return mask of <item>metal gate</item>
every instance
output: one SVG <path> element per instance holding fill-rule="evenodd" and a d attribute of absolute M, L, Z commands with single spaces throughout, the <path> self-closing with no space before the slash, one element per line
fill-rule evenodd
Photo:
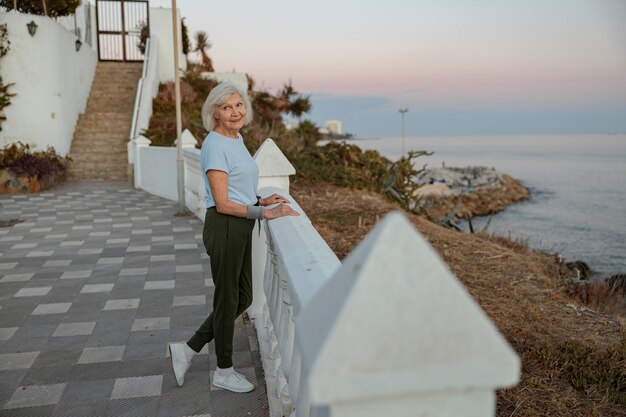
<path fill-rule="evenodd" d="M 149 4 L 147 0 L 96 0 L 96 18 L 99 61 L 143 61 L 143 54 L 140 48 L 142 30 L 149 36 Z"/>

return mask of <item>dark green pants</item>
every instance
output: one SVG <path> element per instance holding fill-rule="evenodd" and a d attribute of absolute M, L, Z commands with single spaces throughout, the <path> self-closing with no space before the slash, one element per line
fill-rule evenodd
<path fill-rule="evenodd" d="M 234 325 L 236 318 L 246 310 L 252 303 L 252 277 L 251 240 L 254 220 L 219 214 L 214 207 L 207 209 L 203 232 L 203 240 L 207 253 L 210 257 L 212 276 L 215 287 L 212 312 L 187 343 L 191 349 L 198 352 L 214 338 L 217 358 L 217 366 L 221 368 L 227 368 L 232 366 L 232 360 Z"/>

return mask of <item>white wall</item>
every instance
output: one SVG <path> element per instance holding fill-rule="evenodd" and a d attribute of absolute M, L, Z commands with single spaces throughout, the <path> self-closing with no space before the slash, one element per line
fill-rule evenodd
<path fill-rule="evenodd" d="M 174 69 L 174 55 L 172 25 L 172 15 L 171 8 L 150 8 L 149 16 L 150 20 L 150 34 L 151 38 L 156 39 L 159 47 L 158 53 L 159 59 L 159 77 L 160 82 L 173 81 L 175 76 Z M 186 69 L 186 60 L 182 50 L 182 32 L 180 11 L 178 9 L 177 13 L 178 21 L 179 67 L 182 71 Z"/>
<path fill-rule="evenodd" d="M 59 154 L 65 155 L 69 152 L 74 130 L 79 114 L 84 112 L 94 75 L 97 62 L 97 53 L 89 47 L 83 47 L 77 52 L 75 48 L 76 35 L 47 17 L 12 12 L 0 13 L 0 24 L 7 23 L 11 50 L 0 61 L 0 73 L 5 83 L 16 83 L 9 91 L 17 94 L 5 110 L 6 119 L 0 132 L 0 146 L 19 141 L 35 144 L 40 151 L 49 145 L 54 147 Z M 31 38 L 25 25 L 32 20 L 39 26 L 35 35 Z"/>
<path fill-rule="evenodd" d="M 140 188 L 152 194 L 172 200 L 178 201 L 177 186 L 177 149 L 172 147 L 156 147 L 146 146 L 136 148 L 138 162 L 135 166 L 136 174 L 136 184 L 140 184 Z"/>

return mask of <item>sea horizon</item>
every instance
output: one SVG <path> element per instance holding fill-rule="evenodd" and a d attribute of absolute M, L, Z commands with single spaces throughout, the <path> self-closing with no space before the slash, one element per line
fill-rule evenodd
<path fill-rule="evenodd" d="M 435 151 L 432 156 L 420 157 L 415 160 L 416 167 L 459 166 L 490 166 L 521 181 L 532 192 L 530 201 L 515 204 L 492 216 L 487 232 L 528 240 L 530 247 L 549 252 L 559 252 L 569 261 L 581 260 L 589 264 L 599 278 L 626 272 L 626 206 L 626 188 L 622 184 L 626 174 L 626 133 L 604 134 L 549 135 L 409 136 L 404 137 L 405 152 L 412 150 Z M 375 138 L 357 138 L 346 141 L 365 149 L 375 149 L 388 158 L 396 161 L 402 154 L 402 137 L 394 136 Z M 485 225 L 489 217 L 477 217 L 472 221 L 478 230 Z"/>

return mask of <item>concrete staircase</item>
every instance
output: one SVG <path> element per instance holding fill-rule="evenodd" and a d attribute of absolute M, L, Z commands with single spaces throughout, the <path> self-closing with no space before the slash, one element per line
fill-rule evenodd
<path fill-rule="evenodd" d="M 70 151 L 70 155 L 73 160 L 70 166 L 70 178 L 74 180 L 100 180 L 113 181 L 126 180 L 128 163 L 127 151 L 137 84 L 142 72 L 142 63 L 98 62 L 85 113 L 80 115 L 76 127 Z"/>

